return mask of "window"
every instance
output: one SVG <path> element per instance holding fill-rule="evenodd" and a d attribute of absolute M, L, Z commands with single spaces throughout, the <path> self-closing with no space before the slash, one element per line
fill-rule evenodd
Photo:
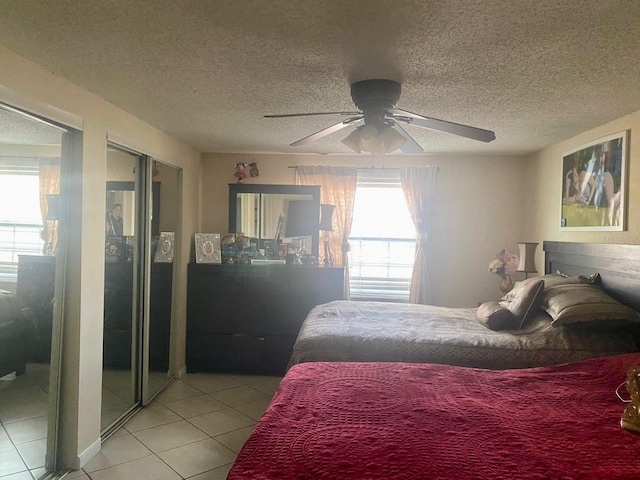
<path fill-rule="evenodd" d="M 351 298 L 355 300 L 374 300 L 408 302 L 411 277 L 415 252 L 415 229 L 408 210 L 402 189 L 398 170 L 362 170 L 359 174 L 356 192 L 352 227 L 349 240 L 350 249 L 349 256 L 350 290 Z"/>
<path fill-rule="evenodd" d="M 1 158 L 0 163 L 0 282 L 15 282 L 17 277 L 18 255 L 23 254 L 37 255 L 42 254 L 44 241 L 41 239 L 42 219 L 39 200 L 40 196 L 39 187 L 38 165 L 37 160 L 29 159 L 13 159 Z"/>

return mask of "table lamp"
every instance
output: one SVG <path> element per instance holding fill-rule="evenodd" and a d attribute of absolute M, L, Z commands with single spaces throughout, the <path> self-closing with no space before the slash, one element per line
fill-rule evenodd
<path fill-rule="evenodd" d="M 517 271 L 525 273 L 525 278 L 528 278 L 528 273 L 537 273 L 535 262 L 535 254 L 538 243 L 526 242 L 518 242 L 519 254 L 519 263 L 517 267 Z"/>
<path fill-rule="evenodd" d="M 333 259 L 330 251 L 329 242 L 329 232 L 333 230 L 332 227 L 332 221 L 333 213 L 335 209 L 335 205 L 327 204 L 321 204 L 320 206 L 321 218 L 319 226 L 319 230 L 324 231 L 324 266 L 333 266 Z"/>

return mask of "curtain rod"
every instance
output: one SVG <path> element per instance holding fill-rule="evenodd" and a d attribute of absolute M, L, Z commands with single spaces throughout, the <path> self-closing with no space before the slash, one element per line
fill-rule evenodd
<path fill-rule="evenodd" d="M 399 167 L 395 167 L 391 168 L 387 167 L 356 167 L 357 170 L 372 170 L 376 169 L 385 170 L 398 170 L 401 168 Z M 288 168 L 295 169 L 301 166 L 308 166 L 306 165 L 300 165 L 298 166 L 288 166 Z M 336 166 L 326 165 L 321 165 L 324 166 L 334 167 Z M 345 168 L 354 168 L 352 167 L 345 166 L 343 167 Z M 337 167 L 342 167 L 344 166 L 339 166 Z"/>
<path fill-rule="evenodd" d="M 399 170 L 402 168 L 408 168 L 406 167 L 356 167 L 357 170 L 388 170 L 392 171 Z M 295 169 L 299 167 L 300 166 L 289 166 L 286 168 Z M 439 171 L 441 167 L 437 166 L 436 167 L 436 171 Z M 306 165 L 299 165 L 302 166 L 308 166 Z M 344 167 L 347 168 L 353 168 L 351 167 Z M 326 166 L 328 165 L 324 165 L 322 166 Z"/>

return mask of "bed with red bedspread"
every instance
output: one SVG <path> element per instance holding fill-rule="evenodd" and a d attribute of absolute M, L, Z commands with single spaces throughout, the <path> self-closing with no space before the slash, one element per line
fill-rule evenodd
<path fill-rule="evenodd" d="M 549 367 L 499 371 L 431 364 L 395 363 L 305 363 L 293 366 L 283 379 L 270 405 L 243 447 L 228 476 L 228 480 L 264 480 L 369 479 L 392 480 L 446 479 L 640 479 L 640 435 L 620 428 L 620 419 L 625 406 L 616 395 L 615 390 L 625 379 L 629 368 L 640 364 L 640 353 L 632 353 Z"/>

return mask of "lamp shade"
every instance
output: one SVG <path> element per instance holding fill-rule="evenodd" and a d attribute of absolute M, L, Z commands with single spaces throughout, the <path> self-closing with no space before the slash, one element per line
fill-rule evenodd
<path fill-rule="evenodd" d="M 285 233 L 285 237 L 291 237 L 308 236 L 317 233 L 318 229 L 318 220 L 317 203 L 307 200 L 291 200 L 288 202 L 287 211 Z"/>
<path fill-rule="evenodd" d="M 538 243 L 526 242 L 518 242 L 519 254 L 519 263 L 517 269 L 517 271 L 529 273 L 537 273 L 535 262 L 535 254 Z"/>
<path fill-rule="evenodd" d="M 361 135 L 359 129 L 354 129 L 344 140 L 343 138 L 342 143 L 352 150 L 357 153 L 361 153 Z"/>
<path fill-rule="evenodd" d="M 326 231 L 332 231 L 332 223 L 333 213 L 335 209 L 335 205 L 327 204 L 320 204 L 320 221 L 319 230 Z"/>
<path fill-rule="evenodd" d="M 407 139 L 395 129 L 391 126 L 385 129 L 380 135 L 380 137 L 384 145 L 385 153 L 390 153 L 398 149 L 404 145 L 407 141 Z"/>
<path fill-rule="evenodd" d="M 344 144 L 356 153 L 369 152 L 376 154 L 390 153 L 396 150 L 406 143 L 407 139 L 390 125 L 383 124 L 378 127 L 372 124 L 369 124 L 358 127 L 347 136 L 342 142 Z"/>

